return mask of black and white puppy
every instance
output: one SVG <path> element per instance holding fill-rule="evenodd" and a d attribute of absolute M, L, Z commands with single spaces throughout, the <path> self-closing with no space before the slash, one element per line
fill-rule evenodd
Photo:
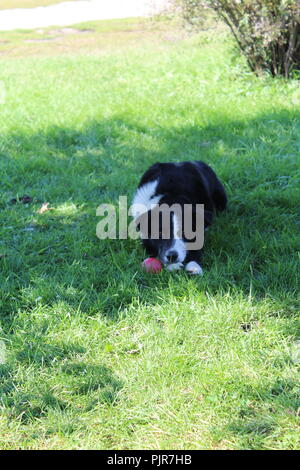
<path fill-rule="evenodd" d="M 170 214 L 170 230 L 168 240 L 162 237 L 162 231 L 160 226 L 159 238 L 151 239 L 151 215 L 154 208 L 164 204 L 170 207 L 174 204 L 184 205 L 188 204 L 195 208 L 198 203 L 204 205 L 204 230 L 211 225 L 215 211 L 222 211 L 226 208 L 227 200 L 225 190 L 215 173 L 208 165 L 201 161 L 170 163 L 156 163 L 145 172 L 141 179 L 133 200 L 132 214 L 137 222 L 142 213 L 135 210 L 135 207 L 144 207 L 143 211 L 150 222 L 146 233 L 141 233 L 141 238 L 145 249 L 148 255 L 159 258 L 170 271 L 184 267 L 186 271 L 192 274 L 203 274 L 200 263 L 202 250 L 191 250 L 187 248 L 187 240 L 182 226 L 181 238 L 175 237 L 174 233 L 178 233 L 178 222 L 174 214 Z M 201 227 L 192 227 L 197 231 Z"/>

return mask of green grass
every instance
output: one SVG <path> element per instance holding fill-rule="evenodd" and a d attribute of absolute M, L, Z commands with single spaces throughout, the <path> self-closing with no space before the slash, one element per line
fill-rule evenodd
<path fill-rule="evenodd" d="M 6 87 L 6 104 L 1 105 L 0 144 L 1 193 L 0 197 L 1 339 L 6 345 L 6 360 L 0 367 L 0 447 L 31 449 L 159 449 L 299 449 L 300 382 L 299 377 L 299 200 L 300 100 L 299 83 L 252 76 L 239 59 L 233 57 L 231 43 L 223 33 L 217 37 L 209 32 L 181 40 L 149 37 L 128 47 L 91 48 L 87 53 L 55 55 L 44 57 L 39 48 L 36 57 L 2 57 L 0 77 Z M 103 202 L 117 202 L 119 194 L 131 197 L 143 171 L 155 161 L 174 161 L 200 158 L 212 165 L 228 190 L 229 210 L 217 220 L 207 236 L 202 278 L 164 272 L 157 276 L 148 275 L 139 269 L 144 254 L 138 241 L 101 241 L 96 238 L 96 207 Z M 10 204 L 10 200 L 28 194 L 32 199 L 31 204 Z M 49 202 L 53 210 L 37 215 L 42 203 Z"/>

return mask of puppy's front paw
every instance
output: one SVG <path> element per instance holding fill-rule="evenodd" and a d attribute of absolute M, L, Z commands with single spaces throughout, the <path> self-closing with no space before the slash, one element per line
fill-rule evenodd
<path fill-rule="evenodd" d="M 198 263 L 194 261 L 190 261 L 190 262 L 186 264 L 185 269 L 188 273 L 194 275 L 198 275 L 202 276 L 203 275 L 203 271 L 201 267 Z"/>
<path fill-rule="evenodd" d="M 170 271 L 175 271 L 180 269 L 184 266 L 183 265 L 180 261 L 179 263 L 175 263 L 167 265 L 166 269 Z"/>

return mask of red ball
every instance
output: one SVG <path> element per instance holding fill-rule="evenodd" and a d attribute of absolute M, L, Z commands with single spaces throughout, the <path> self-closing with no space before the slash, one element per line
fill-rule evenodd
<path fill-rule="evenodd" d="M 146 270 L 147 272 L 152 273 L 158 273 L 162 271 L 162 264 L 158 259 L 151 257 L 146 259 L 145 259 L 142 264 L 142 268 Z"/>

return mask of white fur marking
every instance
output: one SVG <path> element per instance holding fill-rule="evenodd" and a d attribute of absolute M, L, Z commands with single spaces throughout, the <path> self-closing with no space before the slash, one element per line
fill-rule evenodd
<path fill-rule="evenodd" d="M 154 208 L 159 202 L 162 196 L 163 195 L 158 195 L 154 196 L 158 184 L 158 180 L 154 180 L 147 183 L 140 187 L 137 191 L 134 197 L 131 208 L 131 214 L 135 219 L 144 213 Z"/>
<path fill-rule="evenodd" d="M 185 243 L 182 239 L 178 238 L 179 226 L 177 218 L 175 212 L 173 215 L 173 229 L 174 240 L 170 249 L 166 252 L 166 256 L 167 256 L 169 251 L 174 251 L 178 254 L 178 258 L 179 262 L 183 262 L 186 256 L 186 248 Z"/>
<path fill-rule="evenodd" d="M 194 261 L 190 261 L 185 267 L 185 269 L 189 274 L 198 275 L 203 275 L 203 271 L 201 267 L 198 263 Z"/>
<path fill-rule="evenodd" d="M 186 256 L 186 250 L 185 243 L 183 240 L 179 239 L 175 239 L 173 243 L 172 244 L 171 248 L 167 251 L 166 256 L 167 256 L 169 251 L 174 251 L 178 254 L 178 258 L 179 262 L 183 262 Z"/>

